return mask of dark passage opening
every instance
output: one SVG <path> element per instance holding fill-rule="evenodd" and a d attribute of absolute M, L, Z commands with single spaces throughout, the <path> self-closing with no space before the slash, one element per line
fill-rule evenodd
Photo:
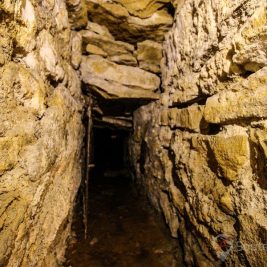
<path fill-rule="evenodd" d="M 81 212 L 82 208 L 81 198 L 77 205 L 77 210 L 73 227 L 76 237 L 72 239 L 66 255 L 67 260 L 65 266 L 79 267 L 77 266 L 100 267 L 174 267 L 183 266 L 177 240 L 171 238 L 168 230 L 160 215 L 159 217 L 150 206 L 145 196 L 139 194 L 135 187 L 130 174 L 130 169 L 128 159 L 127 145 L 130 132 L 122 130 L 117 130 L 106 128 L 93 128 L 93 162 L 95 166 L 90 175 L 88 207 L 89 205 L 88 224 L 88 239 L 84 238 L 84 229 Z"/>
<path fill-rule="evenodd" d="M 129 169 L 127 147 L 127 143 L 129 136 L 129 132 L 122 130 L 117 130 L 106 128 L 95 128 L 93 132 L 94 139 L 93 143 L 95 170 L 99 175 L 110 176 L 119 176 L 120 174 L 129 175 Z"/>

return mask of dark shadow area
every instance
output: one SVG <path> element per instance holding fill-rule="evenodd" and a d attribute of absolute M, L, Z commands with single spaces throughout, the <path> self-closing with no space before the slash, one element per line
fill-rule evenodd
<path fill-rule="evenodd" d="M 95 128 L 93 136 L 94 136 L 93 140 L 93 144 L 95 168 L 95 176 L 110 176 L 115 177 L 123 174 L 126 176 L 130 175 L 128 167 L 128 157 L 127 144 L 129 135 L 128 131 L 119 130 L 115 130 L 107 128 Z"/>
<path fill-rule="evenodd" d="M 145 105 L 151 102 L 150 98 L 146 99 L 142 98 L 143 99 L 137 98 L 130 98 L 132 99 L 122 97 L 118 98 L 105 99 L 104 97 L 93 90 L 87 85 L 83 83 L 82 84 L 82 91 L 84 95 L 90 95 L 93 99 L 94 104 L 100 108 L 103 112 L 104 114 L 108 114 L 110 116 L 126 116 L 127 114 L 131 117 L 132 116 L 132 112 L 141 106 Z"/>
<path fill-rule="evenodd" d="M 146 198 L 138 193 L 130 177 L 127 156 L 127 142 L 128 132 L 119 130 L 101 129 L 94 129 L 94 160 L 95 168 L 90 177 L 89 190 L 88 239 L 84 238 L 84 229 L 82 219 L 82 205 L 81 201 L 77 203 L 77 210 L 73 225 L 75 236 L 72 240 L 66 254 L 67 260 L 65 266 L 80 267 L 113 267 L 176 267 L 183 266 L 181 256 L 181 252 L 177 240 L 170 237 L 169 231 L 166 226 L 161 217 L 156 214 L 149 204 Z"/>

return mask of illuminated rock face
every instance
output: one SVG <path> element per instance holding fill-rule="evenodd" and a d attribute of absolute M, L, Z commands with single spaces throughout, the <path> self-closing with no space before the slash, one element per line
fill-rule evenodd
<path fill-rule="evenodd" d="M 267 1 L 202 1 L 190 0 L 188 1 L 176 1 L 177 8 L 173 27 L 167 34 L 163 47 L 164 61 L 161 68 L 163 91 L 159 101 L 140 108 L 134 113 L 134 133 L 130 144 L 132 163 L 139 182 L 148 195 L 155 207 L 163 213 L 174 237 L 178 235 L 184 247 L 186 263 L 190 266 L 220 266 L 222 259 L 229 266 L 265 266 L 267 259 L 265 248 L 266 244 L 267 228 L 266 203 L 267 198 L 266 153 L 267 132 L 266 113 L 266 92 L 267 86 L 266 73 L 267 45 L 266 38 L 267 16 Z M 227 242 L 237 242 L 227 253 L 223 253 L 223 248 L 219 235 L 223 235 Z M 238 242 L 243 244 L 243 249 L 237 248 Z"/>
<path fill-rule="evenodd" d="M 61 266 L 64 256 L 67 238 L 70 234 L 70 227 L 74 202 L 81 178 L 80 154 L 84 131 L 82 120 L 85 101 L 81 91 L 81 80 L 107 99 L 113 98 L 139 102 L 141 100 L 158 100 L 160 85 L 160 70 L 159 65 L 162 58 L 162 41 L 166 32 L 172 24 L 172 16 L 168 14 L 164 1 L 145 1 L 136 8 L 126 1 L 120 3 L 115 1 L 107 5 L 100 0 L 93 4 L 93 12 L 97 6 L 107 12 L 100 15 L 91 12 L 91 1 L 77 0 L 47 0 L 41 1 L 27 0 L 19 1 L 2 0 L 0 6 L 0 160 L 0 266 L 26 266 Z M 131 117 L 124 121 L 122 113 L 118 118 L 103 114 L 103 122 L 131 127 Z M 127 22 L 115 31 L 110 22 L 110 13 L 119 24 L 123 16 L 128 16 Z M 160 42 L 151 41 L 141 44 L 137 53 L 137 41 L 147 41 L 147 34 Z M 149 53 L 149 45 L 153 48 L 152 59 Z M 88 20 L 92 15 L 94 19 Z"/>
<path fill-rule="evenodd" d="M 65 241 L 70 232 L 70 226 L 74 199 L 80 183 L 80 152 L 83 130 L 81 121 L 82 99 L 79 78 L 70 63 L 70 39 L 71 33 L 65 1 L 41 1 L 39 5 L 34 1 L 5 1 L 0 2 L 0 113 L 1 117 L 0 130 L 0 260 L 0 266 L 58 266 L 64 257 Z"/>
<path fill-rule="evenodd" d="M 160 79 L 155 75 L 135 67 L 119 65 L 109 61 L 99 56 L 91 55 L 93 56 L 83 57 L 81 65 L 81 75 L 83 81 L 87 83 L 92 87 L 94 87 L 97 92 L 107 99 L 110 98 L 136 99 L 147 98 L 157 99 L 159 97 L 153 91 L 158 89 L 160 84 Z"/>
<path fill-rule="evenodd" d="M 212 1 L 184 0 L 145 0 L 136 2 L 125 0 L 48 0 L 40 1 L 28 0 L 18 1 L 2 0 L 0 4 L 0 242 L 0 266 L 61 266 L 64 256 L 66 240 L 69 235 L 74 201 L 81 179 L 80 154 L 84 130 L 81 120 L 85 100 L 81 92 L 81 81 L 87 90 L 101 96 L 105 101 L 116 100 L 121 105 L 137 104 L 142 101 L 155 101 L 134 111 L 134 129 L 129 148 L 132 165 L 137 182 L 147 194 L 155 208 L 163 213 L 172 236 L 181 240 L 184 247 L 185 261 L 189 266 L 220 266 L 222 259 L 230 266 L 266 266 L 266 252 L 262 249 L 267 242 L 267 218 L 266 214 L 267 192 L 266 168 L 267 158 L 267 80 L 266 76 L 267 48 L 267 5 L 265 0 L 218 0 Z M 102 122 L 131 128 L 131 116 L 124 114 L 111 115 L 97 106 Z M 220 238 L 225 238 L 224 243 L 240 242 L 244 245 L 242 250 L 234 246 L 226 254 Z"/>

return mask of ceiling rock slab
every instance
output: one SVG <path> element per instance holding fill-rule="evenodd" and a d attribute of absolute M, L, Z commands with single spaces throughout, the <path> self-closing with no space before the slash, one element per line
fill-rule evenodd
<path fill-rule="evenodd" d="M 125 0 L 114 0 L 114 2 L 116 2 L 124 6 L 128 11 L 131 15 L 142 18 L 147 18 L 153 15 L 156 11 L 160 9 L 165 5 L 171 1 L 167 0 L 143 0 L 139 1 Z"/>
<path fill-rule="evenodd" d="M 150 100 L 158 99 L 158 95 L 154 91 L 158 89 L 160 85 L 160 79 L 155 75 L 135 67 L 120 65 L 114 63 L 110 61 L 99 56 L 93 56 L 83 57 L 80 69 L 81 71 L 81 77 L 83 82 L 89 85 L 91 89 L 99 94 L 106 99 L 116 99 L 121 98 L 122 100 L 129 99 L 152 99 Z"/>
<path fill-rule="evenodd" d="M 107 58 L 111 61 L 120 64 L 124 65 L 137 66 L 137 60 L 133 54 L 134 50 L 134 46 L 128 43 L 120 41 L 116 41 L 109 31 L 106 27 L 92 22 L 88 22 L 87 30 L 81 31 L 82 37 L 83 50 L 84 54 L 98 55 Z"/>
<path fill-rule="evenodd" d="M 157 8 L 151 8 L 150 11 L 144 8 L 143 16 L 139 16 L 131 15 L 131 12 L 139 15 L 138 11 L 134 11 L 132 7 L 129 2 L 124 6 L 118 3 L 113 2 L 109 2 L 101 0 L 88 0 L 87 4 L 89 19 L 94 22 L 106 26 L 112 34 L 117 40 L 123 40 L 132 43 L 136 43 L 136 41 L 142 41 L 145 39 L 149 39 L 159 41 L 163 41 L 165 34 L 171 26 L 173 22 L 173 19 L 166 9 L 157 10 Z M 135 1 L 135 6 L 138 7 L 138 6 Z M 159 4 L 155 5 L 159 7 Z"/>

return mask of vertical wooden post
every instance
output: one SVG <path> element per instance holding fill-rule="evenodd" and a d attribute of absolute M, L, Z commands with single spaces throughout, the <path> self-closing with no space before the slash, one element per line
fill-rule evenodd
<path fill-rule="evenodd" d="M 88 226 L 89 206 L 89 189 L 90 169 L 91 160 L 92 140 L 92 130 L 93 126 L 92 113 L 92 100 L 90 96 L 89 100 L 87 112 L 87 124 L 86 135 L 87 133 L 86 140 L 86 155 L 85 176 L 84 184 L 83 201 L 83 215 L 84 225 L 85 229 L 84 234 L 85 239 L 89 238 L 88 237 Z"/>

